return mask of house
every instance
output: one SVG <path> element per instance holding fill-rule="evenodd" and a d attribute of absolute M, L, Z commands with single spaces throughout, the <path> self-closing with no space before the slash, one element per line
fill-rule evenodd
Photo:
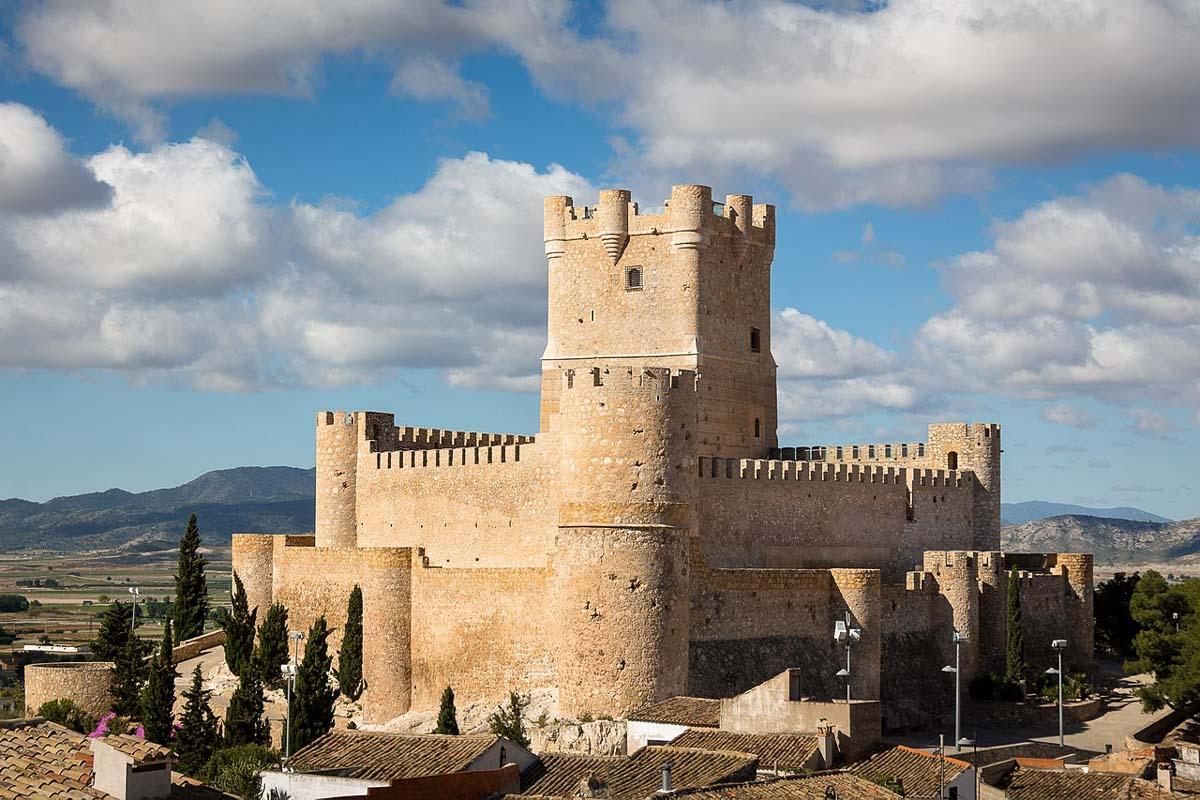
<path fill-rule="evenodd" d="M 781 777 L 744 783 L 700 788 L 675 790 L 655 794 L 654 800 L 661 798 L 686 798 L 690 800 L 831 800 L 894 800 L 902 796 L 886 788 L 856 775 L 842 771 L 834 772 L 827 771 L 797 776 Z"/>
<path fill-rule="evenodd" d="M 968 762 L 955 758 L 935 754 L 905 746 L 898 746 L 877 753 L 866 760 L 853 765 L 850 770 L 853 774 L 875 781 L 889 781 L 903 788 L 903 797 L 924 800 L 976 800 L 975 768 Z"/>
<path fill-rule="evenodd" d="M 334 797 L 390 797 L 394 794 L 369 791 L 394 787 L 406 781 L 470 772 L 503 770 L 507 765 L 514 765 L 519 775 L 537 763 L 537 757 L 517 743 L 493 734 L 464 735 L 456 736 L 339 730 L 328 733 L 293 754 L 285 770 L 271 770 L 262 772 L 262 786 L 267 794 L 273 789 L 285 792 L 291 800 L 317 800 Z M 519 783 L 501 788 L 516 790 Z"/>
<path fill-rule="evenodd" d="M 523 780 L 522 797 L 602 797 L 608 800 L 645 800 L 665 785 L 683 788 L 694 788 L 754 780 L 759 760 L 751 754 L 654 745 L 643 748 L 628 756 L 594 756 L 560 753 L 542 754 L 540 765 L 531 770 Z"/>

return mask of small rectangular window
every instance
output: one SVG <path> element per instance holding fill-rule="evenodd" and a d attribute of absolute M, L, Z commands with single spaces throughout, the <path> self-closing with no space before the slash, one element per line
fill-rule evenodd
<path fill-rule="evenodd" d="M 750 333 L 750 348 L 752 352 L 761 352 L 761 333 L 760 329 L 752 327 Z"/>
<path fill-rule="evenodd" d="M 625 288 L 628 290 L 639 290 L 643 288 L 643 271 L 641 266 L 634 266 L 626 269 L 626 284 Z"/>

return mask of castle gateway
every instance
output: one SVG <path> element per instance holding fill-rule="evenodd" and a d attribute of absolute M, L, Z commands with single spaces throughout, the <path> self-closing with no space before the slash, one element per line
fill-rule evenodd
<path fill-rule="evenodd" d="M 863 636 L 855 648 L 851 687 L 855 699 L 882 699 L 885 723 L 919 722 L 952 696 L 940 666 L 953 662 L 952 630 L 964 631 L 963 678 L 1004 667 L 1007 568 L 1020 568 L 1027 661 L 1035 667 L 1049 660 L 1049 639 L 1068 636 L 1073 669 L 1090 670 L 1092 648 L 1092 563 L 1090 554 L 1000 554 L 1000 428 L 993 423 L 934 423 L 925 442 L 782 447 L 777 440 L 776 366 L 771 353 L 770 275 L 775 241 L 774 208 L 738 194 L 714 204 L 709 187 L 682 184 L 662 208 L 641 209 L 624 190 L 603 191 L 596 206 L 576 206 L 568 196 L 545 199 L 545 247 L 549 268 L 549 325 L 542 367 L 540 430 L 535 436 L 399 427 L 391 413 L 322 411 L 316 418 L 316 530 L 314 536 L 235 535 L 233 563 L 254 607 L 283 602 L 295 626 L 306 626 L 321 612 L 340 628 L 351 587 L 360 584 L 364 594 L 366 721 L 380 723 L 412 709 L 433 709 L 447 684 L 467 703 L 538 687 L 557 687 L 561 716 L 616 714 L 674 695 L 732 696 L 790 667 L 801 670 L 805 696 L 836 697 L 846 688 L 835 675 L 844 656 L 830 633 L 847 611 Z"/>

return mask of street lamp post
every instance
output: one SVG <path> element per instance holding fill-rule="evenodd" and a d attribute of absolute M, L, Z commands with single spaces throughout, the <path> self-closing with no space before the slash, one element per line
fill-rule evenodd
<path fill-rule="evenodd" d="M 140 588 L 135 586 L 128 588 L 128 591 L 132 597 L 131 633 L 136 629 L 136 617 L 138 600 L 140 596 Z"/>
<path fill-rule="evenodd" d="M 1057 675 L 1058 679 L 1058 707 L 1059 729 L 1059 743 L 1060 747 L 1064 747 L 1064 723 L 1063 700 L 1063 678 L 1062 655 L 1067 646 L 1067 640 L 1063 639 L 1056 639 L 1051 642 L 1051 647 L 1057 654 L 1058 664 L 1057 668 L 1052 667 L 1046 670 L 1046 674 L 1051 675 Z"/>
<path fill-rule="evenodd" d="M 975 788 L 974 797 L 978 800 L 979 790 L 979 771 L 977 751 L 978 751 L 977 730 L 975 733 L 975 739 L 961 738 L 957 740 L 956 744 L 960 753 L 963 746 L 973 747 L 973 758 L 972 762 L 975 781 Z"/>
<path fill-rule="evenodd" d="M 291 708 L 293 688 L 298 671 L 297 659 L 299 642 L 304 638 L 304 633 L 300 631 L 293 631 L 288 634 L 293 643 L 291 663 L 281 665 L 281 671 L 286 678 L 287 684 L 287 709 L 285 721 L 284 746 L 285 752 L 284 756 L 285 762 L 290 756 L 290 728 Z"/>
<path fill-rule="evenodd" d="M 960 654 L 961 644 L 969 639 L 966 635 L 954 630 L 952 636 L 955 647 L 955 662 L 954 666 L 947 665 L 942 668 L 943 673 L 952 673 L 955 677 L 955 739 L 957 752 L 961 752 L 961 741 L 965 741 L 961 735 L 961 717 Z"/>
<path fill-rule="evenodd" d="M 846 667 L 835 674 L 839 677 L 844 677 L 846 681 L 846 701 L 848 705 L 851 700 L 851 647 L 861 639 L 861 629 L 852 627 L 850 611 L 846 611 L 844 621 L 840 620 L 836 621 L 833 634 L 835 642 L 844 645 L 846 650 Z"/>

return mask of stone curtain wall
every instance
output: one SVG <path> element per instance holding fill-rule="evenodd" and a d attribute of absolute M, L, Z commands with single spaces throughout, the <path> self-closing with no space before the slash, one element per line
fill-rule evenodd
<path fill-rule="evenodd" d="M 33 717 L 43 703 L 59 699 L 69 699 L 93 716 L 98 717 L 110 710 L 112 702 L 111 694 L 113 662 L 62 662 L 26 665 L 24 673 L 26 716 Z"/>

